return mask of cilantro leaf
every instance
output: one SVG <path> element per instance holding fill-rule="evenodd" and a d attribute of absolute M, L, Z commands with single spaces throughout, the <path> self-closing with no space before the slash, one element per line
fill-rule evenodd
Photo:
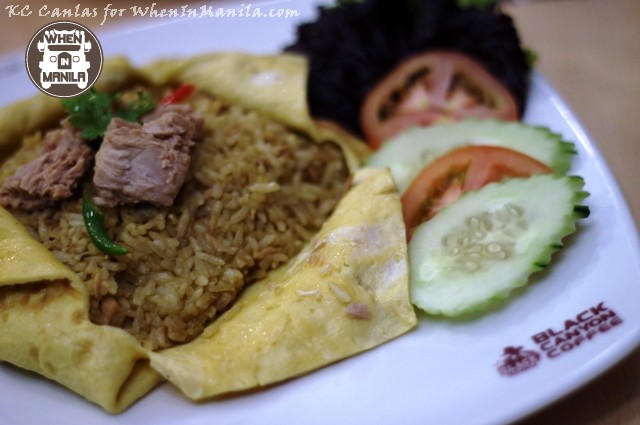
<path fill-rule="evenodd" d="M 87 140 L 93 140 L 101 137 L 104 133 L 112 118 L 111 107 L 113 99 L 109 93 L 97 92 L 92 88 L 84 93 L 74 97 L 62 100 L 63 106 L 69 116 L 70 123 L 76 128 L 82 131 L 81 136 Z"/>
<path fill-rule="evenodd" d="M 97 92 L 92 88 L 84 93 L 74 97 L 62 100 L 62 105 L 69 116 L 69 120 L 72 126 L 81 131 L 81 137 L 86 140 L 94 140 L 103 136 L 109 124 L 114 117 L 118 117 L 127 121 L 134 122 L 139 121 L 142 115 L 154 109 L 156 104 L 153 98 L 147 93 L 139 92 L 137 99 L 124 106 L 116 108 L 116 103 L 117 97 L 105 92 Z"/>
<path fill-rule="evenodd" d="M 142 92 L 138 92 L 138 98 L 127 105 L 126 107 L 120 108 L 116 111 L 115 116 L 123 119 L 126 121 L 135 122 L 139 121 L 141 116 L 154 109 L 156 105 L 156 103 L 149 93 Z"/>

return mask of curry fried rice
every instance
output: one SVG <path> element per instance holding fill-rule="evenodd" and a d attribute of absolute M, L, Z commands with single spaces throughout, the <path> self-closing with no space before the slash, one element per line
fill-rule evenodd
<path fill-rule="evenodd" d="M 331 213 L 344 189 L 349 172 L 339 148 L 330 143 L 318 144 L 295 132 L 256 113 L 198 94 L 191 101 L 195 109 L 205 113 L 205 135 L 193 148 L 189 174 L 173 206 L 164 209 L 148 205 L 127 206 L 105 209 L 106 225 L 111 237 L 129 249 L 129 253 L 119 257 L 107 257 L 91 243 L 84 226 L 80 198 L 66 201 L 56 210 L 12 213 L 49 249 L 80 276 L 90 290 L 92 322 L 123 327 L 150 349 L 158 349 L 189 341 L 201 333 L 206 325 L 229 306 L 243 286 L 260 278 L 295 255 Z M 22 149 L 27 151 L 37 147 L 29 142 Z M 29 157 L 28 151 L 16 157 Z"/>

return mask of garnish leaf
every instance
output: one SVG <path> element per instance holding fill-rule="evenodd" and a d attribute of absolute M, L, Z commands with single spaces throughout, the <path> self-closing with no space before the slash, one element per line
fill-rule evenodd
<path fill-rule="evenodd" d="M 116 111 L 115 116 L 131 122 L 138 122 L 143 115 L 155 108 L 156 103 L 149 93 L 142 92 L 138 92 L 138 98 L 127 105 L 126 107 L 120 108 Z"/>
<path fill-rule="evenodd" d="M 109 124 L 114 117 L 118 117 L 127 121 L 134 122 L 139 121 L 141 116 L 155 108 L 155 102 L 151 96 L 147 93 L 139 92 L 137 99 L 124 106 L 117 107 L 116 103 L 117 97 L 105 92 L 97 92 L 92 88 L 84 93 L 74 97 L 62 100 L 62 105 L 69 116 L 69 120 L 72 126 L 80 130 L 82 138 L 86 140 L 94 140 L 103 136 Z"/>
<path fill-rule="evenodd" d="M 340 8 L 345 7 L 353 3 L 362 3 L 366 0 L 338 0 L 332 5 L 324 6 L 321 8 L 327 9 Z"/>
<path fill-rule="evenodd" d="M 495 0 L 457 0 L 457 4 L 459 8 L 463 9 L 468 8 L 473 8 L 482 9 L 487 7 L 495 3 L 497 1 Z"/>
<path fill-rule="evenodd" d="M 523 50 L 525 54 L 527 64 L 528 64 L 529 68 L 533 69 L 537 63 L 538 59 L 539 59 L 538 55 L 533 49 L 525 47 Z"/>
<path fill-rule="evenodd" d="M 82 130 L 81 135 L 85 140 L 93 140 L 102 136 L 110 122 L 112 117 L 111 111 L 113 98 L 110 94 L 102 92 L 97 92 L 93 89 L 91 89 L 77 96 L 63 100 L 62 104 L 69 116 L 69 120 L 73 127 Z"/>

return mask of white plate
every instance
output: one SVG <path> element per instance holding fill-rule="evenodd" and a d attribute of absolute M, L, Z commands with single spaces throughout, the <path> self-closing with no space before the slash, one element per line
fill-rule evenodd
<path fill-rule="evenodd" d="M 163 385 L 119 416 L 112 416 L 56 384 L 8 365 L 0 366 L 0 424 L 141 424 L 280 423 L 331 424 L 446 423 L 483 424 L 512 422 L 573 391 L 620 360 L 639 344 L 640 245 L 634 223 L 617 185 L 594 144 L 564 102 L 539 74 L 534 76 L 525 122 L 549 127 L 577 144 L 578 154 L 571 172 L 585 177 L 591 216 L 580 224 L 579 232 L 568 240 L 566 249 L 555 256 L 555 262 L 503 308 L 470 322 L 437 321 L 422 316 L 417 329 L 381 347 L 330 366 L 309 375 L 263 390 L 197 404 L 189 401 L 170 385 Z M 258 53 L 275 52 L 293 40 L 295 24 L 315 17 L 315 8 L 308 1 L 256 3 L 264 11 L 271 7 L 297 9 L 301 15 L 295 19 L 273 18 L 204 18 L 187 20 L 149 19 L 150 27 L 123 30 L 99 37 L 106 56 L 124 54 L 140 65 L 157 57 L 184 56 L 204 51 L 237 49 Z M 596 328 L 589 309 L 600 304 L 610 309 L 622 321 L 604 332 L 584 330 L 562 354 L 551 359 L 532 338 L 542 332 L 557 331 L 568 325 L 573 330 L 580 328 L 567 320 L 585 320 L 580 326 Z M 0 62 L 0 103 L 5 104 L 37 92 L 24 71 L 22 56 Z M 503 377 L 498 370 L 504 347 L 519 346 L 542 354 L 536 365 L 515 375 Z M 610 318 L 599 321 L 600 328 L 616 319 Z"/>

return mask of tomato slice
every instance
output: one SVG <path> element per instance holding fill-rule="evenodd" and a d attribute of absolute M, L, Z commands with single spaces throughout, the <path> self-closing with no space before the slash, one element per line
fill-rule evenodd
<path fill-rule="evenodd" d="M 374 149 L 378 148 L 384 141 L 394 136 L 407 127 L 429 125 L 438 121 L 453 121 L 468 117 L 481 118 L 494 118 L 508 120 L 517 120 L 519 116 L 517 105 L 509 90 L 479 63 L 464 54 L 447 51 L 434 51 L 414 56 L 399 65 L 377 84 L 364 101 L 361 109 L 360 120 L 365 137 Z"/>
<path fill-rule="evenodd" d="M 491 182 L 497 182 L 509 177 L 528 177 L 534 174 L 551 173 L 552 169 L 532 157 L 508 148 L 493 146 L 473 145 L 456 149 L 438 158 L 423 169 L 413 181 L 402 197 L 402 205 L 404 221 L 407 231 L 407 239 L 410 240 L 413 230 L 421 223 L 431 218 L 441 209 L 455 201 L 465 191 L 476 190 Z"/>

